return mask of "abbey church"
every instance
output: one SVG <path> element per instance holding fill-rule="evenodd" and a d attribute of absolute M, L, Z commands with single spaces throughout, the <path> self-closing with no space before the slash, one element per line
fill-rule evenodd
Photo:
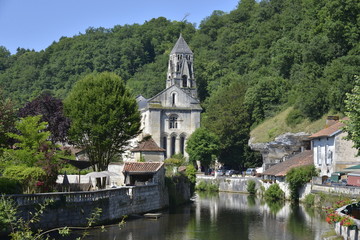
<path fill-rule="evenodd" d="M 157 144 L 158 152 L 162 152 L 164 158 L 168 158 L 175 154 L 180 153 L 187 157 L 188 156 L 185 150 L 187 140 L 192 133 L 200 126 L 200 114 L 202 110 L 199 100 L 197 98 L 197 87 L 194 74 L 194 60 L 193 53 L 181 34 L 170 54 L 169 58 L 167 75 L 166 80 L 166 88 L 151 98 L 147 99 L 140 95 L 137 100 L 142 117 L 142 127 L 143 131 L 140 137 L 141 140 L 144 136 L 151 135 L 153 141 L 152 145 Z"/>

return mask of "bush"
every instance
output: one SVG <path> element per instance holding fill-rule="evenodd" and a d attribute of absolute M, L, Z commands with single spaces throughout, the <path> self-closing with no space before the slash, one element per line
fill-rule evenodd
<path fill-rule="evenodd" d="M 285 196 L 284 192 L 282 191 L 277 183 L 274 183 L 276 184 L 272 184 L 265 192 L 265 196 L 264 194 L 266 200 L 272 202 L 282 200 L 284 200 Z"/>
<path fill-rule="evenodd" d="M 186 166 L 186 169 L 185 174 L 191 183 L 195 184 L 196 182 L 196 172 L 197 172 L 195 168 L 192 164 L 188 164 L 190 165 Z"/>
<path fill-rule="evenodd" d="M 46 175 L 45 171 L 42 168 L 38 167 L 29 167 L 18 165 L 13 165 L 15 166 L 10 166 L 5 169 L 3 176 L 10 179 L 17 181 L 21 183 L 24 191 L 28 193 L 37 192 L 37 184 L 43 182 Z"/>
<path fill-rule="evenodd" d="M 79 169 L 69 164 L 67 164 L 59 170 L 59 174 L 64 174 L 66 172 L 67 175 L 78 175 L 79 173 Z M 94 171 L 92 169 L 88 170 L 89 169 L 83 169 L 85 170 L 81 170 L 80 173 L 82 175 L 87 175 L 85 174 L 89 173 Z"/>
<path fill-rule="evenodd" d="M 315 202 L 315 195 L 313 194 L 309 194 L 305 196 L 304 203 L 307 207 L 313 207 Z"/>
<path fill-rule="evenodd" d="M 200 181 L 196 186 L 196 190 L 199 191 L 214 192 L 218 192 L 218 188 L 219 188 L 217 184 L 211 183 L 209 183 L 205 181 Z"/>
<path fill-rule="evenodd" d="M 307 166 L 296 168 L 294 168 L 289 171 L 286 176 L 286 181 L 287 183 L 288 181 L 291 194 L 291 199 L 295 201 L 298 201 L 299 195 L 299 189 L 305 184 L 311 180 L 313 176 L 317 176 L 318 174 L 313 164 L 312 166 Z"/>
<path fill-rule="evenodd" d="M 286 124 L 291 127 L 296 126 L 296 125 L 301 123 L 304 119 L 305 118 L 301 111 L 297 109 L 294 109 L 290 111 L 285 120 Z"/>
<path fill-rule="evenodd" d="M 250 180 L 248 181 L 247 182 L 247 190 L 249 194 L 254 194 L 252 195 L 256 194 L 256 182 L 254 180 Z"/>
<path fill-rule="evenodd" d="M 4 177 L 0 177 L 0 194 L 21 194 L 22 192 L 22 187 L 21 183 L 17 180 L 12 179 Z"/>

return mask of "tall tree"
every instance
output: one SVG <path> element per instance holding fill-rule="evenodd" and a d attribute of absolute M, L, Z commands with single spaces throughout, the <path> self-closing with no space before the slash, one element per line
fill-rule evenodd
<path fill-rule="evenodd" d="M 220 144 L 218 137 L 213 133 L 202 127 L 197 129 L 192 133 L 187 142 L 186 151 L 189 155 L 190 161 L 193 162 L 200 161 L 203 167 L 205 167 L 205 172 L 209 166 L 218 153 Z"/>
<path fill-rule="evenodd" d="M 6 134 L 7 132 L 11 132 L 14 128 L 14 126 L 16 118 L 16 113 L 15 108 L 13 102 L 9 99 L 4 98 L 1 89 L 0 92 L 0 146 L 5 146 L 10 144 L 8 136 Z"/>
<path fill-rule="evenodd" d="M 112 73 L 106 72 L 102 73 L 96 73 L 90 74 L 78 81 L 64 102 L 65 111 L 71 120 L 71 127 L 69 131 L 69 138 L 79 147 L 84 149 L 95 169 L 101 171 L 106 169 L 109 163 L 117 158 L 119 158 L 129 140 L 138 135 L 140 131 L 140 114 L 138 110 L 136 101 L 120 77 Z"/>
<path fill-rule="evenodd" d="M 345 101 L 346 107 L 346 111 L 345 113 L 349 120 L 347 120 L 344 129 L 348 134 L 347 139 L 351 140 L 354 142 L 354 146 L 358 151 L 358 155 L 360 155 L 360 80 L 359 76 L 355 76 L 356 80 L 355 85 L 351 93 L 345 94 L 347 95 L 347 99 Z"/>
<path fill-rule="evenodd" d="M 51 96 L 50 93 L 44 92 L 39 96 L 32 101 L 27 103 L 24 107 L 19 110 L 19 116 L 22 117 L 31 116 L 42 115 L 41 121 L 48 123 L 47 130 L 51 132 L 50 137 L 53 143 L 58 142 L 66 142 L 67 132 L 70 126 L 70 120 L 64 116 L 63 109 L 63 104 L 61 100 Z"/>
<path fill-rule="evenodd" d="M 217 135 L 220 141 L 220 148 L 219 161 L 235 168 L 242 168 L 249 165 L 247 162 L 251 164 L 251 165 L 256 164 L 257 159 L 252 157 L 249 153 L 251 152 L 248 146 L 248 142 L 250 134 L 251 118 L 244 103 L 244 99 L 246 90 L 245 85 L 239 81 L 234 81 L 233 83 L 226 87 L 220 89 L 209 98 L 205 106 L 206 108 L 206 112 L 204 118 L 204 126 Z"/>

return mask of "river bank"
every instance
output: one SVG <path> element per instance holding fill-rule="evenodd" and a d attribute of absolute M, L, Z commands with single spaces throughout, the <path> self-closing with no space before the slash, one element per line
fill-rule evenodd
<path fill-rule="evenodd" d="M 299 240 L 322 240 L 322 235 L 327 231 L 331 230 L 331 226 L 326 223 L 323 216 L 320 212 L 305 208 L 303 205 L 299 205 L 293 206 L 289 203 L 270 205 L 260 199 L 246 194 L 220 192 L 214 194 L 197 195 L 194 199 L 193 203 L 183 205 L 179 207 L 166 211 L 162 211 L 162 216 L 157 220 L 151 220 L 143 218 L 128 220 L 123 227 L 113 226 L 106 227 L 106 232 L 96 229 L 90 231 L 89 240 L 104 239 L 104 240 L 123 239 L 141 240 L 145 239 L 168 240 L 176 239 L 191 240 L 214 240 L 229 239 L 256 240 L 260 239 L 269 240 L 276 239 Z"/>

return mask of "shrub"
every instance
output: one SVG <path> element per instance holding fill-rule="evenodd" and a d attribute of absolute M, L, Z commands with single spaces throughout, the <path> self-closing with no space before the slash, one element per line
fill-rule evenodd
<path fill-rule="evenodd" d="M 4 177 L 0 177 L 0 194 L 21 194 L 22 192 L 22 187 L 21 183 L 17 180 L 12 179 Z"/>
<path fill-rule="evenodd" d="M 289 188 L 291 193 L 291 199 L 295 201 L 298 201 L 299 195 L 299 189 L 305 184 L 311 180 L 313 176 L 317 176 L 318 174 L 316 170 L 314 165 L 310 165 L 312 166 L 307 166 L 296 168 L 291 169 L 287 174 L 286 176 L 286 180 L 289 184 Z"/>
<path fill-rule="evenodd" d="M 24 191 L 28 193 L 35 192 L 37 191 L 37 183 L 41 183 L 44 179 L 46 175 L 45 171 L 42 168 L 38 167 L 29 167 L 18 165 L 13 165 L 15 166 L 10 166 L 5 169 L 3 176 L 13 180 L 19 181 L 22 185 Z"/>
<path fill-rule="evenodd" d="M 291 127 L 296 126 L 296 125 L 301 123 L 304 119 L 305 118 L 301 111 L 297 109 L 294 109 L 290 111 L 285 120 L 286 124 Z"/>
<path fill-rule="evenodd" d="M 314 206 L 315 200 L 315 195 L 313 194 L 309 194 L 305 196 L 304 203 L 307 207 L 311 207 Z"/>
<path fill-rule="evenodd" d="M 256 182 L 254 180 L 250 180 L 248 181 L 247 182 L 247 190 L 249 194 L 254 194 L 252 195 L 256 194 Z"/>
<path fill-rule="evenodd" d="M 283 191 L 282 191 L 277 183 L 274 183 L 276 184 L 272 184 L 265 192 L 265 196 L 264 194 L 266 200 L 272 202 L 282 200 L 285 198 L 285 195 Z"/>
<path fill-rule="evenodd" d="M 190 183 L 190 190 L 192 196 L 195 190 L 196 178 L 196 170 L 193 164 L 189 164 L 186 168 L 185 172 L 185 176 L 186 176 Z"/>
<path fill-rule="evenodd" d="M 218 185 L 213 183 L 209 183 L 205 181 L 200 181 L 196 186 L 196 190 L 199 191 L 216 192 L 218 191 Z"/>

